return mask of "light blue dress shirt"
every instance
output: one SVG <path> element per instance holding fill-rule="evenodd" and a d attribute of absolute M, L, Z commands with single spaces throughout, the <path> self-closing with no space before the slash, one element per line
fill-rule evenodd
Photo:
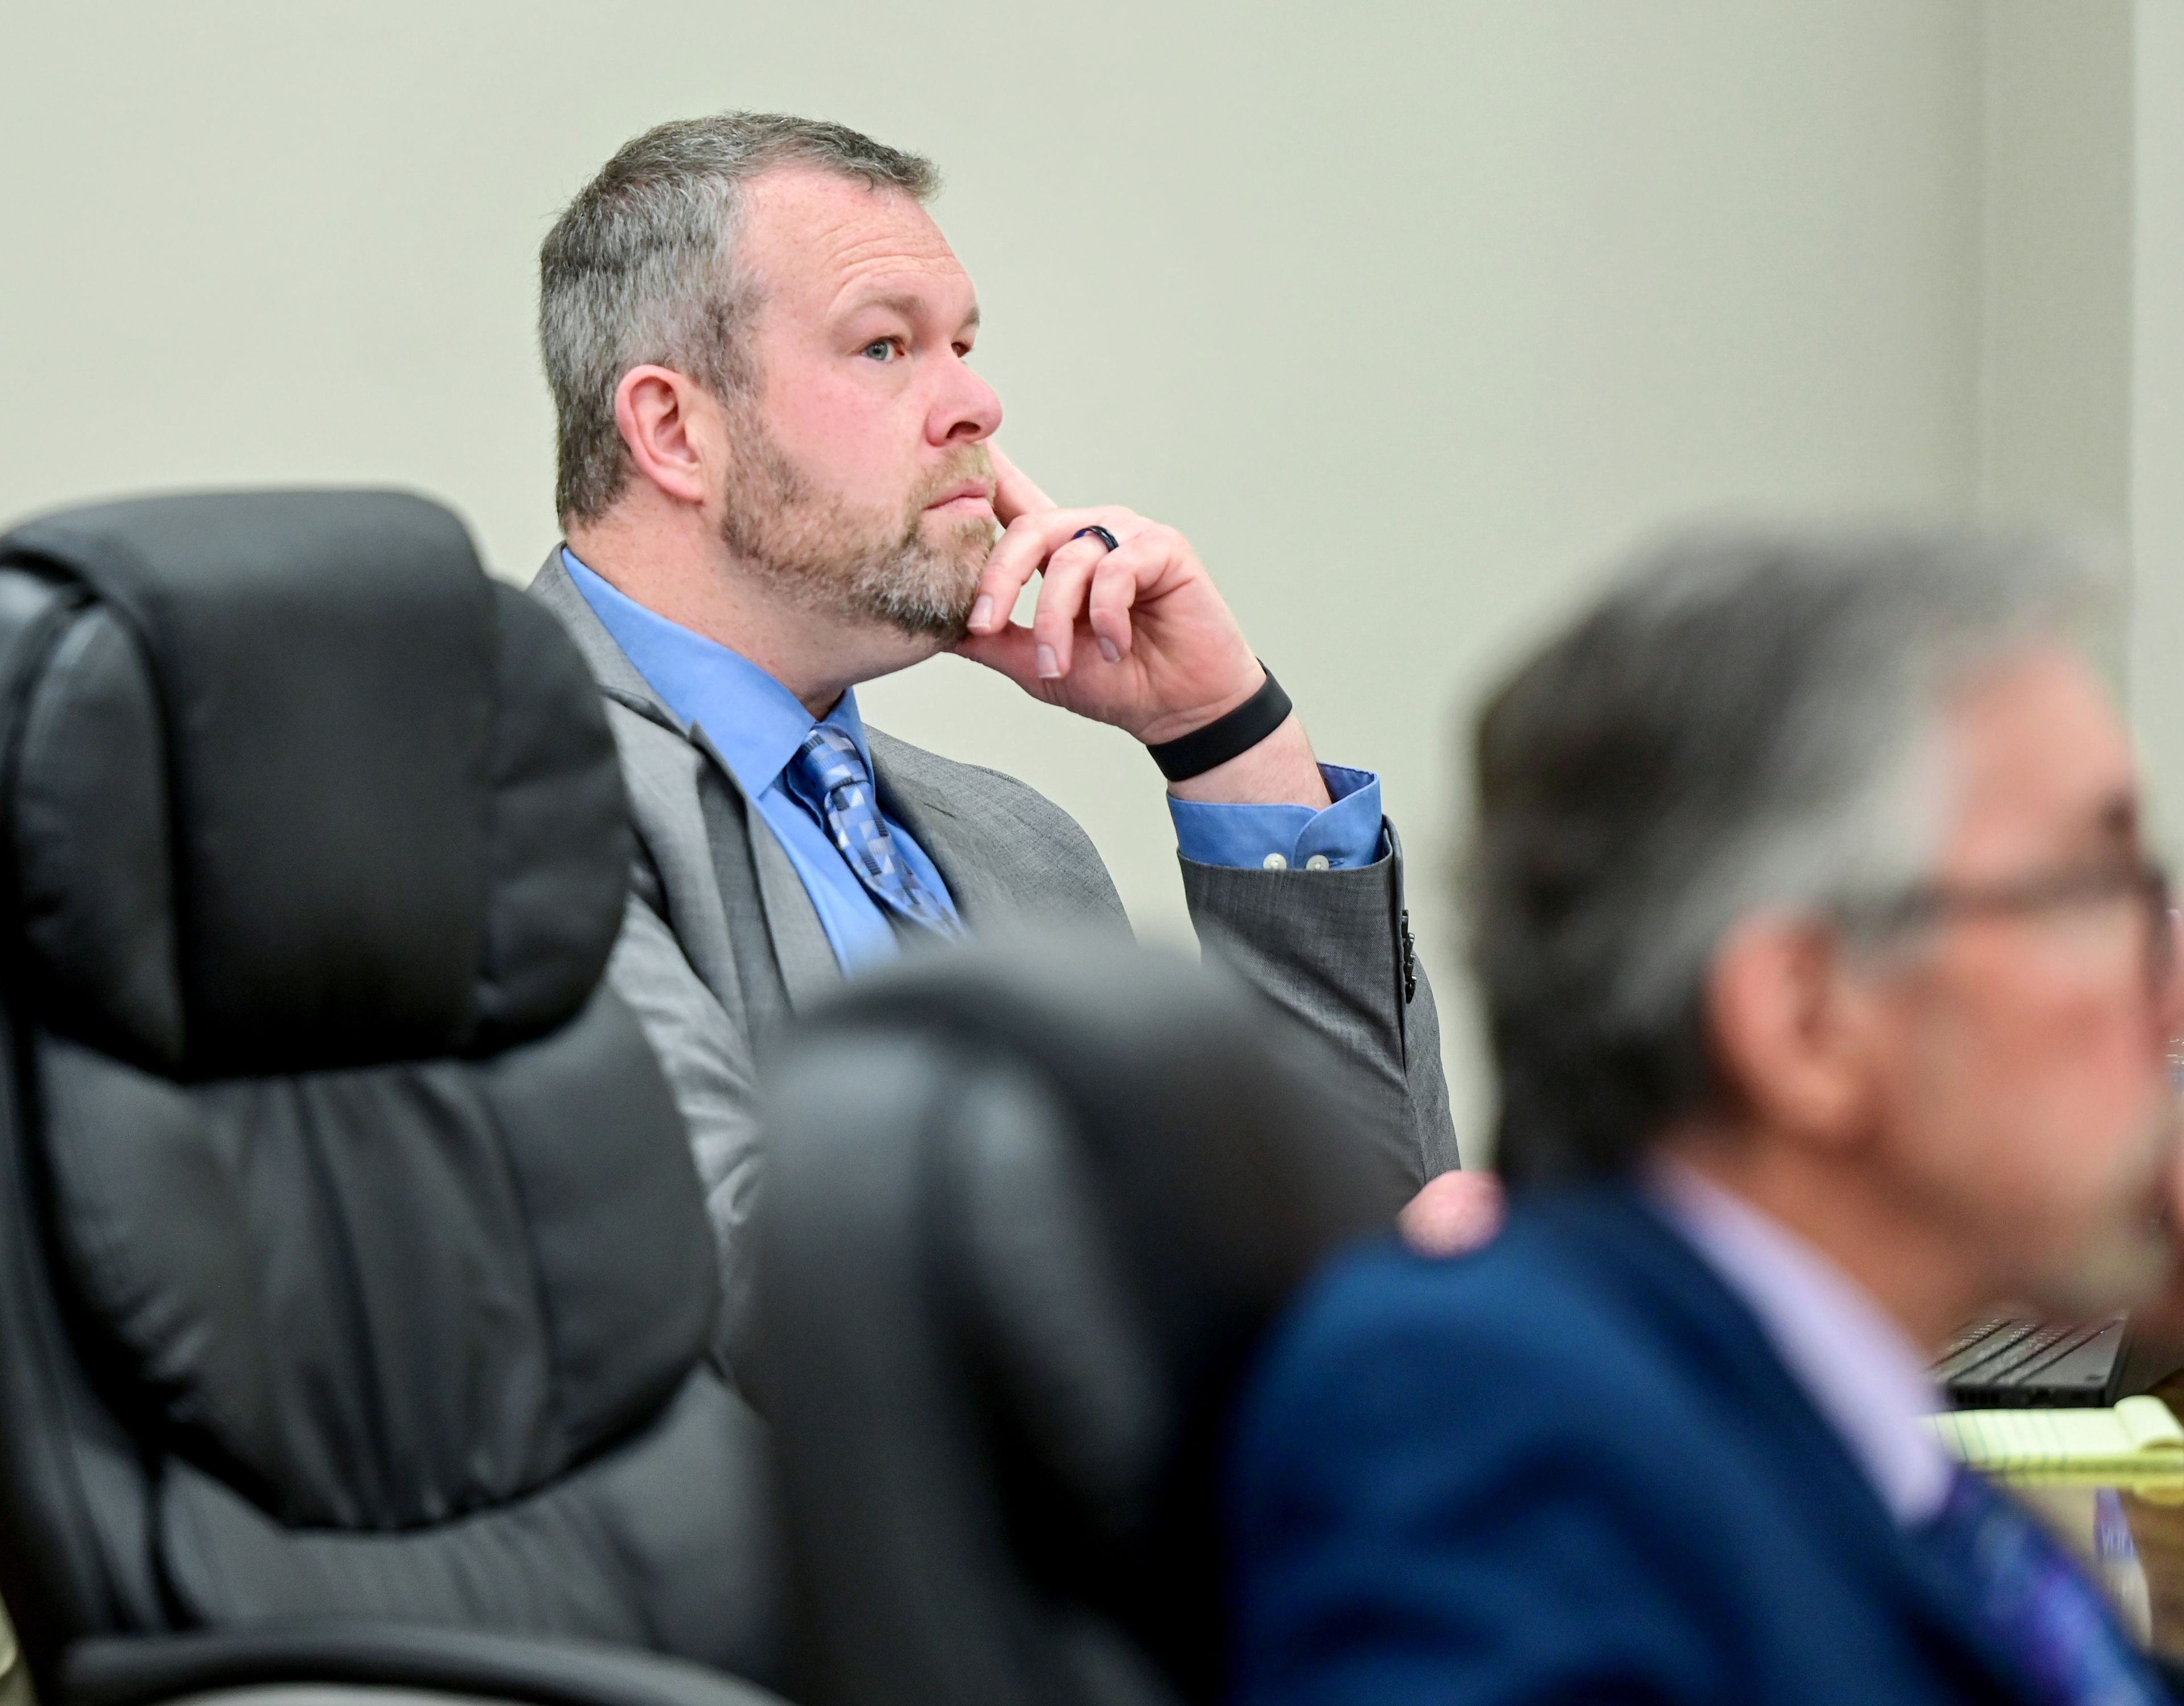
<path fill-rule="evenodd" d="M 1384 854 L 1380 782 L 1372 772 L 1322 763 L 1318 767 L 1333 803 L 1318 810 L 1297 805 L 1212 803 L 1167 798 L 1181 855 L 1195 863 L 1234 867 L 1264 867 L 1273 855 L 1294 869 L 1316 869 L 1314 860 L 1323 857 L 1329 868 L 1354 868 L 1375 863 Z"/>
<path fill-rule="evenodd" d="M 700 728 L 784 848 L 814 905 L 837 958 L 845 970 L 894 954 L 900 945 L 893 926 L 810 811 L 788 790 L 783 773 L 815 723 L 806 708 L 780 682 L 734 651 L 655 613 L 619 591 L 564 548 L 563 560 L 577 588 L 636 669 L 682 722 Z M 1322 811 L 1294 805 L 1239 805 L 1169 800 L 1181 855 L 1195 863 L 1260 867 L 1273 861 L 1302 868 L 1361 867 L 1383 856 L 1379 779 L 1368 772 L 1322 766 L 1334 805 Z M 899 822 L 885 816 L 885 825 L 900 856 L 922 884 L 953 912 L 955 903 L 937 867 Z M 871 751 L 852 690 L 823 719 L 852 739 L 870 768 Z"/>

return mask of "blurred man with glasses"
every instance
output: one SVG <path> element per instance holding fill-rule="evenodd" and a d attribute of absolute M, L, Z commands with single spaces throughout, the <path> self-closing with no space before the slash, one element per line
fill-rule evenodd
<path fill-rule="evenodd" d="M 1928 1358 L 1965 1319 L 2005 1300 L 2069 1315 L 2137 1303 L 2171 1285 L 2180 1149 L 2165 1056 L 2183 1018 L 2167 882 L 2143 847 L 2142 798 L 2125 729 L 2078 643 L 2092 590 L 2070 564 L 2041 550 L 1952 535 L 1719 532 L 1682 538 L 1638 560 L 1502 688 L 1480 717 L 1468 903 L 1500 1090 L 1499 1154 L 1513 1192 L 1507 1228 L 1480 1252 L 1446 1260 L 1377 1249 L 1326 1277 L 1271 1358 L 1245 1429 L 1239 1494 L 1245 1699 L 1251 1703 L 2135 1701 L 2166 1698 L 2076 1569 L 1997 1493 L 1951 1464 L 1926 1430 Z"/>

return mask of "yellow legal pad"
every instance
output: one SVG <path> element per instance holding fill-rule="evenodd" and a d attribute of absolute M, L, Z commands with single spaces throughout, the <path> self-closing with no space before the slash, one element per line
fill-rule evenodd
<path fill-rule="evenodd" d="M 2126 1398 L 2111 1408 L 1964 1410 L 1928 1417 L 1926 1421 L 1955 1456 L 1973 1468 L 2006 1478 L 2110 1483 L 2184 1480 L 2184 1428 L 2163 1401 L 2146 1395 Z"/>

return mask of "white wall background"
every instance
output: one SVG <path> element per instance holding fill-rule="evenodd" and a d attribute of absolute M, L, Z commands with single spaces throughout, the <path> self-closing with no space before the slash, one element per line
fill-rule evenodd
<path fill-rule="evenodd" d="M 2130 701 L 2140 741 L 2165 812 L 2171 848 L 2184 839 L 2184 6 L 2170 0 L 2136 0 L 2134 27 L 2129 471 L 2130 527 L 2134 578 L 2129 656 Z"/>
<path fill-rule="evenodd" d="M 609 7 L 556 0 L 396 0 L 339 10 L 260 0 L 116 1 L 0 13 L 0 516 L 142 487 L 298 482 L 398 482 L 443 496 L 468 516 L 494 569 L 522 578 L 553 541 L 549 419 L 530 342 L 535 247 L 557 208 L 623 138 L 660 118 L 744 104 L 835 117 L 938 157 L 950 182 L 936 211 L 979 283 L 988 316 L 979 360 L 1009 406 L 1003 442 L 1057 496 L 1126 502 L 1188 530 L 1331 758 L 1379 767 L 1412 851 L 1413 910 L 1449 1018 L 1460 1106 L 1479 1096 L 1442 876 L 1459 792 L 1458 716 L 1499 665 L 1632 534 L 1696 509 L 2059 511 L 2120 530 L 2141 515 L 2147 394 L 2131 332 L 2139 133 L 2133 0 L 1404 0 L 1344 6 L 1198 0 L 901 7 L 861 0 Z M 1148 934 L 1185 928 L 1156 775 L 1136 750 L 948 658 L 867 691 L 870 714 L 901 734 L 1026 775 L 1087 823 Z"/>

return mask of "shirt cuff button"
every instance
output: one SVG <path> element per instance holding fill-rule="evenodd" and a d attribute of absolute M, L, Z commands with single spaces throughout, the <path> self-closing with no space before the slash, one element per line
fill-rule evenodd
<path fill-rule="evenodd" d="M 1274 871 L 1282 871 L 1289 868 L 1289 860 L 1279 851 L 1267 854 L 1262 861 L 1263 868 Z"/>
<path fill-rule="evenodd" d="M 1327 855 L 1316 853 L 1308 856 L 1305 862 L 1305 868 L 1310 871 L 1324 871 L 1330 868 L 1330 861 Z"/>

